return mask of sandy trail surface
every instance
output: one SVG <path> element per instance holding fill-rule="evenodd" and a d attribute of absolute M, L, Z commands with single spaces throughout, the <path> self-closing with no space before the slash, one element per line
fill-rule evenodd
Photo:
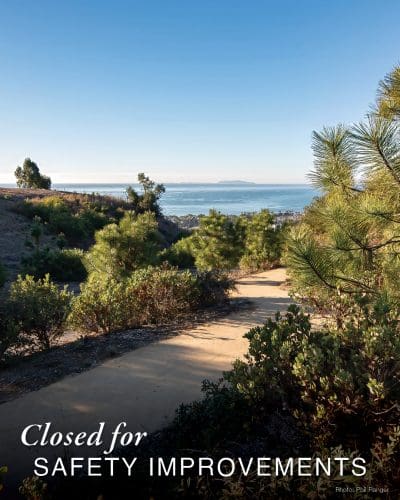
<path fill-rule="evenodd" d="M 7 482 L 12 486 L 33 473 L 33 464 L 36 457 L 47 457 L 53 462 L 56 456 L 96 456 L 102 452 L 102 448 L 98 448 L 26 447 L 21 444 L 20 434 L 27 425 L 51 422 L 53 431 L 70 432 L 92 432 L 98 429 L 99 422 L 105 422 L 104 447 L 109 442 L 111 432 L 119 422 L 127 422 L 127 429 L 133 432 L 142 431 L 150 432 L 160 429 L 172 419 L 175 409 L 182 403 L 189 402 L 201 396 L 201 382 L 205 379 L 218 379 L 224 370 L 228 370 L 235 359 L 242 356 L 247 351 L 247 340 L 243 339 L 243 334 L 251 327 L 261 323 L 278 310 L 285 310 L 290 302 L 287 292 L 282 285 L 286 277 L 284 269 L 277 269 L 239 279 L 236 295 L 250 299 L 255 306 L 249 310 L 239 311 L 208 324 L 204 324 L 170 339 L 150 344 L 117 358 L 109 360 L 89 371 L 65 378 L 58 382 L 0 406 L 0 465 L 8 465 Z"/>

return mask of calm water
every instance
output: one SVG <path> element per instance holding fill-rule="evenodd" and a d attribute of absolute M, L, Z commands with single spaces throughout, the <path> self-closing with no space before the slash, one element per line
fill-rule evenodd
<path fill-rule="evenodd" d="M 239 214 L 243 212 L 250 212 L 257 211 L 263 208 L 267 208 L 273 211 L 301 211 L 318 193 L 308 185 L 286 185 L 256 184 L 240 185 L 218 184 L 166 184 L 166 193 L 162 196 L 161 205 L 165 215 L 182 215 L 191 214 L 195 215 L 208 213 L 210 208 L 214 208 L 226 214 Z M 125 191 L 127 184 L 55 184 L 54 188 L 62 190 L 90 193 L 94 192 L 126 198 Z"/>

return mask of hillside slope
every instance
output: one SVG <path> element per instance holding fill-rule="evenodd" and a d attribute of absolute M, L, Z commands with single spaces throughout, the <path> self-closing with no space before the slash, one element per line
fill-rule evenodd
<path fill-rule="evenodd" d="M 0 261 L 6 269 L 8 282 L 14 280 L 21 269 L 21 257 L 29 252 L 25 242 L 31 239 L 32 220 L 21 213 L 19 209 L 25 200 L 32 200 L 36 201 L 48 197 L 59 197 L 65 199 L 71 206 L 79 208 L 84 202 L 97 203 L 103 204 L 113 214 L 121 210 L 132 210 L 131 204 L 124 200 L 108 196 L 93 194 L 82 194 L 53 190 L 6 188 L 0 188 Z M 158 220 L 160 232 L 164 235 L 166 244 L 173 242 L 181 231 L 175 223 L 162 216 Z M 41 246 L 56 247 L 55 239 L 56 235 L 48 231 L 41 237 Z M 81 245 L 77 244 L 76 246 L 85 249 L 92 243 L 86 241 Z"/>

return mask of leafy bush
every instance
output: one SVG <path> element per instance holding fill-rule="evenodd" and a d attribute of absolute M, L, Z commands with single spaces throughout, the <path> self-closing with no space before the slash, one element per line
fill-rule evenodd
<path fill-rule="evenodd" d="M 130 276 L 122 280 L 108 275 L 97 273 L 91 273 L 87 282 L 81 285 L 81 293 L 73 301 L 73 306 L 70 320 L 73 325 L 85 332 L 96 331 L 108 332 L 150 324 L 160 324 L 177 318 L 199 307 L 224 300 L 231 285 L 230 281 L 211 274 L 198 277 L 188 271 L 181 271 L 177 269 L 164 265 L 160 267 L 150 267 L 133 272 Z"/>
<path fill-rule="evenodd" d="M 188 312 L 197 306 L 199 294 L 196 277 L 192 275 L 189 271 L 179 271 L 175 268 L 171 268 L 167 266 L 143 269 L 134 273 L 130 278 L 128 282 L 132 287 L 135 298 L 139 307 L 141 324 L 145 324 L 149 323 L 158 324 L 163 323 L 178 318 L 183 314 Z"/>
<path fill-rule="evenodd" d="M 198 292 L 196 285 L 196 279 L 188 272 L 180 272 L 173 268 L 163 267 L 142 269 L 135 272 L 129 277 L 121 281 L 109 276 L 95 273 L 90 276 L 88 282 L 81 286 L 81 294 L 74 299 L 71 320 L 74 325 L 84 331 L 101 331 L 106 332 L 135 327 L 146 324 L 158 324 L 178 317 L 185 312 L 189 311 L 197 302 Z"/>
<path fill-rule="evenodd" d="M 335 486 L 367 486 L 374 483 L 374 488 L 387 488 L 396 494 L 398 485 L 398 465 L 400 461 L 400 345 L 399 326 L 393 316 L 384 314 L 385 306 L 376 309 L 372 327 L 352 320 L 342 329 L 311 328 L 310 318 L 296 306 L 291 306 L 286 315 L 278 314 L 263 325 L 252 329 L 245 335 L 249 342 L 249 349 L 245 360 L 236 361 L 232 369 L 217 383 L 207 381 L 203 383 L 204 398 L 180 407 L 173 424 L 156 435 L 150 449 L 138 451 L 153 456 L 210 456 L 216 460 L 221 457 L 280 457 L 283 461 L 288 457 L 364 457 L 369 463 L 365 477 L 335 474 L 331 476 L 305 477 L 298 476 L 260 477 L 254 473 L 224 478 L 208 476 L 197 478 L 195 469 L 183 479 L 169 477 L 168 481 L 149 477 L 146 469 L 134 482 L 121 475 L 103 482 L 97 489 L 113 499 L 134 488 L 137 495 L 144 497 L 148 491 L 163 498 L 284 498 L 336 498 Z M 136 449 L 122 452 L 127 454 L 138 453 Z M 94 485 L 87 480 L 88 488 Z M 364 498 L 361 488 L 359 498 Z"/>
<path fill-rule="evenodd" d="M 100 229 L 110 222 L 110 217 L 103 212 L 103 207 L 82 198 L 70 199 L 66 197 L 56 196 L 49 196 L 42 199 L 34 200 L 25 200 L 19 209 L 23 214 L 33 219 L 36 218 L 44 223 L 51 233 L 58 235 L 63 234 L 69 243 L 82 243 L 86 240 L 92 238 L 96 230 Z"/>
<path fill-rule="evenodd" d="M 227 301 L 229 292 L 235 289 L 234 281 L 230 279 L 227 275 L 222 272 L 217 270 L 205 271 L 197 273 L 197 286 L 199 290 L 199 294 L 198 299 L 200 306 L 205 307 L 220 304 Z"/>
<path fill-rule="evenodd" d="M 28 256 L 23 257 L 22 262 L 22 268 L 23 274 L 27 274 L 32 275 L 36 278 L 42 278 L 48 273 L 52 279 L 59 281 L 83 281 L 87 275 L 86 269 L 83 263 L 84 251 L 77 249 L 71 249 L 53 250 L 47 248 L 34 250 L 33 253 Z"/>
<path fill-rule="evenodd" d="M 64 332 L 65 322 L 70 310 L 71 294 L 67 291 L 66 286 L 62 291 L 51 281 L 48 274 L 42 279 L 35 280 L 34 277 L 28 275 L 23 278 L 20 275 L 17 280 L 11 285 L 10 294 L 7 303 L 7 308 L 12 319 L 18 330 L 18 334 L 24 336 L 33 344 L 45 349 L 50 348 L 53 342 Z"/>
<path fill-rule="evenodd" d="M 138 313 L 131 292 L 124 281 L 118 280 L 106 274 L 92 273 L 86 282 L 81 285 L 81 291 L 79 295 L 73 299 L 72 306 L 72 310 L 69 318 L 69 322 L 78 329 L 85 332 L 110 332 L 133 327 L 138 325 Z"/>
<path fill-rule="evenodd" d="M 159 259 L 159 252 L 161 248 L 162 237 L 158 230 L 158 225 L 154 214 L 148 212 L 136 216 L 127 212 L 118 224 L 110 224 L 103 229 L 97 232 L 95 236 L 96 242 L 87 254 L 85 260 L 86 265 L 89 272 L 105 273 L 111 276 L 122 278 L 127 276 L 138 268 L 156 264 Z"/>

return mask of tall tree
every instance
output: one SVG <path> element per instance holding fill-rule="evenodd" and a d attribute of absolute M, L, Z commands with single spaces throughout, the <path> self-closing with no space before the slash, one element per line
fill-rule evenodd
<path fill-rule="evenodd" d="M 22 167 L 19 165 L 15 171 L 15 175 L 18 187 L 22 188 L 43 189 L 51 189 L 51 179 L 47 176 L 41 174 L 38 165 L 29 158 L 26 158 L 23 163 Z"/>
<path fill-rule="evenodd" d="M 291 233 L 286 259 L 290 274 L 298 294 L 306 297 L 321 308 L 353 307 L 357 304 L 380 304 L 384 301 L 400 305 L 400 291 L 397 278 L 400 274 L 400 125 L 394 112 L 387 117 L 374 113 L 364 122 L 347 129 L 342 126 L 324 130 L 320 133 L 314 133 L 313 144 L 315 167 L 310 176 L 313 183 L 323 195 L 314 201 L 306 211 L 302 221 Z M 399 67 L 392 74 L 399 74 Z"/>
<path fill-rule="evenodd" d="M 161 214 L 161 210 L 159 204 L 159 199 L 165 191 L 165 188 L 163 184 L 157 184 L 143 173 L 138 173 L 138 181 L 141 187 L 141 193 L 137 191 L 130 186 L 126 189 L 128 200 L 134 205 L 136 213 L 143 213 L 147 211 L 154 212 L 157 216 Z"/>

